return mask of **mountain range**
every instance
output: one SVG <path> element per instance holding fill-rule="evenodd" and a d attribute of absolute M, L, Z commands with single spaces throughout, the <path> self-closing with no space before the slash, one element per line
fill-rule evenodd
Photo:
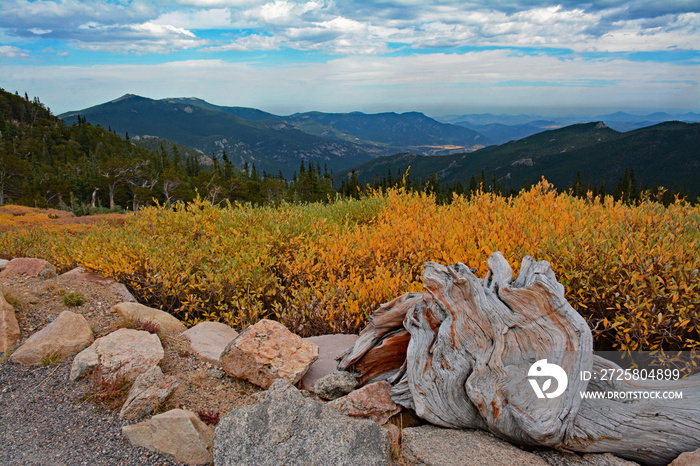
<path fill-rule="evenodd" d="M 617 112 L 609 114 L 592 116 L 588 115 L 565 115 L 554 117 L 528 114 L 514 115 L 496 115 L 488 113 L 480 114 L 452 115 L 437 118 L 441 122 L 454 124 L 468 128 L 480 133 L 494 144 L 502 144 L 513 140 L 520 139 L 545 130 L 556 129 L 575 124 L 596 121 L 603 121 L 608 126 L 618 131 L 625 132 L 649 126 L 668 121 L 681 121 L 690 123 L 700 121 L 700 114 L 691 112 L 680 114 L 671 114 L 664 112 L 659 112 L 643 115 L 635 115 L 624 112 Z"/>
<path fill-rule="evenodd" d="M 471 176 L 484 173 L 489 182 L 494 176 L 505 186 L 516 189 L 545 177 L 559 187 L 569 187 L 579 172 L 584 182 L 614 186 L 627 170 L 634 170 L 637 180 L 649 186 L 659 184 L 672 189 L 683 189 L 692 196 L 700 195 L 700 124 L 666 120 L 673 118 L 689 121 L 700 121 L 700 114 L 673 115 L 662 113 L 635 115 L 619 112 L 601 116 L 601 121 L 581 123 L 582 116 L 573 115 L 551 118 L 535 115 L 507 115 L 477 114 L 448 116 L 439 121 L 417 112 L 372 114 L 307 112 L 283 116 L 252 108 L 218 106 L 197 98 L 170 98 L 158 100 L 128 94 L 109 102 L 58 116 L 70 123 L 80 117 L 122 135 L 128 134 L 134 142 L 154 151 L 161 142 L 168 147 L 178 143 L 198 151 L 200 162 L 211 163 L 210 156 L 221 157 L 224 150 L 235 165 L 254 164 L 258 170 L 291 178 L 303 160 L 319 163 L 334 171 L 337 184 L 354 171 L 360 183 L 370 182 L 389 173 L 403 173 L 410 166 L 412 176 L 420 178 L 435 173 L 444 182 L 468 183 Z"/>
<path fill-rule="evenodd" d="M 414 179 L 429 176 L 432 171 L 444 183 L 460 182 L 468 186 L 471 176 L 479 176 L 482 172 L 489 183 L 494 177 L 507 188 L 517 189 L 537 181 L 543 176 L 559 188 L 566 188 L 573 183 L 578 172 L 583 182 L 601 185 L 604 181 L 610 190 L 627 171 L 634 171 L 637 182 L 651 187 L 657 184 L 673 190 L 682 190 L 692 198 L 700 195 L 700 123 L 666 122 L 624 133 L 612 129 L 602 122 L 573 125 L 558 129 L 541 132 L 522 139 L 491 147 L 467 154 L 458 154 L 441 157 L 428 157 L 407 153 L 378 158 L 358 165 L 351 170 L 338 173 L 338 180 L 354 172 L 361 184 L 370 182 L 377 176 L 385 176 L 390 170 L 394 174 L 405 173 L 410 166 L 410 174 Z"/>
<path fill-rule="evenodd" d="M 370 115 L 359 113 L 333 114 L 313 112 L 284 116 L 275 115 L 252 108 L 217 106 L 196 98 L 171 98 L 159 100 L 128 94 L 115 100 L 89 108 L 58 115 L 68 123 L 76 122 L 79 115 L 90 123 L 114 130 L 117 134 L 141 137 L 158 136 L 218 157 L 226 150 L 229 159 L 241 167 L 246 163 L 255 164 L 258 170 L 276 174 L 280 171 L 289 178 L 298 168 L 301 160 L 316 161 L 332 170 L 344 169 L 380 156 L 405 151 L 428 155 L 471 151 L 491 144 L 481 134 L 464 127 L 439 122 L 418 112 L 402 113 L 385 113 Z"/>

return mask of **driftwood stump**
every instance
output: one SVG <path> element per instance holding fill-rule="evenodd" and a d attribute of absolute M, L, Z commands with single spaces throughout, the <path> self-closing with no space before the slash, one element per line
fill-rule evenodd
<path fill-rule="evenodd" d="M 651 464 L 665 464 L 683 452 L 700 448 L 700 374 L 681 380 L 654 383 L 594 380 L 607 370 L 620 368 L 613 363 L 593 355 L 591 333 L 586 322 L 566 301 L 563 286 L 557 281 L 549 263 L 525 257 L 516 281 L 509 264 L 498 251 L 488 259 L 489 271 L 485 279 L 478 279 L 469 268 L 460 263 L 450 266 L 427 262 L 422 276 L 427 292 L 406 294 L 378 308 L 352 348 L 341 357 L 338 369 L 355 371 L 362 384 L 384 379 L 393 384 L 392 397 L 395 402 L 413 410 L 426 421 L 443 427 L 484 429 L 516 444 L 542 446 L 578 452 L 610 452 L 626 458 Z M 584 397 L 583 392 L 642 392 L 668 389 L 682 392 L 682 399 L 592 399 Z M 582 376 L 583 372 L 592 374 L 591 381 Z"/>

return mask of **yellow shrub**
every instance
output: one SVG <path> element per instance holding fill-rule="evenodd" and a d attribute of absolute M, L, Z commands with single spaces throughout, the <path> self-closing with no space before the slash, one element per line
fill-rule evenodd
<path fill-rule="evenodd" d="M 470 198 L 456 196 L 450 205 L 437 205 L 433 196 L 394 190 L 385 195 L 375 194 L 361 201 L 341 200 L 326 205 L 318 204 L 255 208 L 244 205 L 213 207 L 202 201 L 170 208 L 148 207 L 119 227 L 96 229 L 76 235 L 29 230 L 8 232 L 0 238 L 0 252 L 3 256 L 32 255 L 46 258 L 64 268 L 78 265 L 114 277 L 127 284 L 141 301 L 159 306 L 192 323 L 202 320 L 220 320 L 240 328 L 265 316 L 278 319 L 302 335 L 359 331 L 377 306 L 409 291 L 420 291 L 423 264 L 429 260 L 445 263 L 463 262 L 483 276 L 487 271 L 486 260 L 493 251 L 501 250 L 517 272 L 523 255 L 550 261 L 573 307 L 588 319 L 596 340 L 596 349 L 647 350 L 691 349 L 700 346 L 700 290 L 697 270 L 700 266 L 700 208 L 679 201 L 667 207 L 647 200 L 634 207 L 613 200 L 581 199 L 558 193 L 545 181 L 511 199 L 480 193 Z"/>

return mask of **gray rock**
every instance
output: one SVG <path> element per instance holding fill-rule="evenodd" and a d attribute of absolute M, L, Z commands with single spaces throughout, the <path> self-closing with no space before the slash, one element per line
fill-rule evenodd
<path fill-rule="evenodd" d="M 135 322 L 139 321 L 143 323 L 148 322 L 156 323 L 162 331 L 170 333 L 181 333 L 187 330 L 184 324 L 171 314 L 157 309 L 151 308 L 136 302 L 123 302 L 113 306 L 113 312 L 117 313 L 122 316 L 125 320 Z"/>
<path fill-rule="evenodd" d="M 20 332 L 14 308 L 5 300 L 2 287 L 0 285 L 0 353 L 4 353 L 14 346 L 20 338 Z"/>
<path fill-rule="evenodd" d="M 1 259 L 0 260 L 0 271 L 1 271 L 8 265 L 10 261 L 9 260 Z"/>
<path fill-rule="evenodd" d="M 317 394 L 320 398 L 328 400 L 333 400 L 341 397 L 353 391 L 357 385 L 357 380 L 354 375 L 346 371 L 334 371 L 317 380 L 312 391 Z"/>
<path fill-rule="evenodd" d="M 347 334 L 332 334 L 313 337 L 309 337 L 304 339 L 318 346 L 319 350 L 318 359 L 314 362 L 301 380 L 301 388 L 312 391 L 316 381 L 328 374 L 337 370 L 337 358 L 349 348 L 353 346 L 358 337 L 357 335 Z"/>
<path fill-rule="evenodd" d="M 462 466 L 507 465 L 549 466 L 547 462 L 536 455 L 522 450 L 483 431 L 447 429 L 429 425 L 407 428 L 402 430 L 403 452 L 404 456 L 418 465 L 435 466 Z"/>
<path fill-rule="evenodd" d="M 213 440 L 213 433 L 210 427 L 203 423 L 195 413 L 180 409 L 175 409 L 153 417 L 147 421 L 137 424 L 122 427 L 122 433 L 132 445 L 139 446 L 168 455 L 178 462 L 189 464 L 208 464 L 213 460 L 211 451 Z"/>
<path fill-rule="evenodd" d="M 98 339 L 90 346 L 82 351 L 74 358 L 70 376 L 71 380 L 75 380 L 86 375 L 93 370 L 100 368 L 103 379 L 109 379 L 113 380 L 121 376 L 133 381 L 140 375 L 160 363 L 164 356 L 164 351 L 158 336 L 144 331 L 122 328 L 104 337 Z"/>
<path fill-rule="evenodd" d="M 179 385 L 178 380 L 174 377 L 163 374 L 162 370 L 157 365 L 137 377 L 129 392 L 127 399 L 121 409 L 119 415 L 120 419 L 133 420 L 139 419 L 150 414 L 168 398 Z"/>
<path fill-rule="evenodd" d="M 276 379 L 260 404 L 236 408 L 222 419 L 215 430 L 214 453 L 215 464 L 222 466 L 243 465 L 263 466 L 268 465 L 386 465 L 389 460 L 389 433 L 374 422 L 362 419 L 352 419 L 321 403 L 309 398 L 304 398 L 298 390 L 285 380 Z"/>
<path fill-rule="evenodd" d="M 190 341 L 192 348 L 200 357 L 218 366 L 221 364 L 220 358 L 221 354 L 230 342 L 238 336 L 238 332 L 232 328 L 225 324 L 216 322 L 202 322 L 185 331 L 182 335 Z"/>
<path fill-rule="evenodd" d="M 113 283 L 112 288 L 117 295 L 125 302 L 135 302 L 137 301 L 124 284 L 120 283 Z"/>
<path fill-rule="evenodd" d="M 538 456 L 545 460 L 551 466 L 638 466 L 638 463 L 631 461 L 619 458 L 610 453 L 595 454 L 591 453 L 583 455 L 582 456 L 574 453 L 563 452 L 552 450 L 533 452 Z"/>
<path fill-rule="evenodd" d="M 224 376 L 223 372 L 219 369 L 217 368 L 207 369 L 206 374 L 209 376 L 218 379 L 222 379 Z"/>
<path fill-rule="evenodd" d="M 86 319 L 81 315 L 68 311 L 64 311 L 53 321 L 41 330 L 35 333 L 20 346 L 10 357 L 10 361 L 25 365 L 40 365 L 46 357 L 57 355 L 60 360 L 74 355 L 88 346 L 94 341 L 93 333 Z"/>

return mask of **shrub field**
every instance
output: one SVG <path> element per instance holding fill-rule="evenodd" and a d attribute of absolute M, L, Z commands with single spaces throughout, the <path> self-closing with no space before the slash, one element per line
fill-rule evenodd
<path fill-rule="evenodd" d="M 204 320 L 222 321 L 239 328 L 265 317 L 279 320 L 301 336 L 340 332 L 359 332 L 377 306 L 409 291 L 421 291 L 422 265 L 430 260 L 448 264 L 460 261 L 477 270 L 478 277 L 486 275 L 486 260 L 493 251 L 501 250 L 516 272 L 524 255 L 551 262 L 572 306 L 587 319 L 594 334 L 596 350 L 687 350 L 700 348 L 700 208 L 679 200 L 666 207 L 648 198 L 633 206 L 614 201 L 611 197 L 581 199 L 556 191 L 544 181 L 510 199 L 482 192 L 469 197 L 456 196 L 450 204 L 440 205 L 431 195 L 394 190 L 357 200 L 337 200 L 331 203 L 266 207 L 235 205 L 214 208 L 204 201 L 166 207 L 148 207 L 122 222 L 77 232 L 45 229 L 40 226 L 5 230 L 0 233 L 0 256 L 7 258 L 26 256 L 45 258 L 64 270 L 78 266 L 110 276 L 126 284 L 140 301 L 166 310 L 191 324 Z"/>

